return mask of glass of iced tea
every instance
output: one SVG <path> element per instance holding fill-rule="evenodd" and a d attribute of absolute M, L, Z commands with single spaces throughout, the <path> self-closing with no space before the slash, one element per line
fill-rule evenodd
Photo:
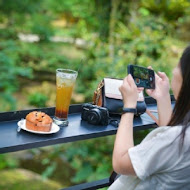
<path fill-rule="evenodd" d="M 57 69 L 56 72 L 56 102 L 55 115 L 53 119 L 56 124 L 62 126 L 68 126 L 68 114 L 70 103 L 71 98 L 73 89 L 78 73 L 79 72 L 67 69 Z"/>

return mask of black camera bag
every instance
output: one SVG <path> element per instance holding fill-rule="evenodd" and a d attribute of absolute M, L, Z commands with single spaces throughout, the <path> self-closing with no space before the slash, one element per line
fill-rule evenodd
<path fill-rule="evenodd" d="M 107 108 L 110 114 L 120 114 L 122 113 L 123 103 L 122 97 L 120 92 L 119 89 L 123 82 L 124 81 L 120 79 L 108 78 L 104 78 L 99 84 L 95 92 L 94 91 L 93 103 L 96 105 L 101 106 Z M 137 105 L 136 110 L 137 108 L 137 112 L 136 116 L 138 116 L 142 114 L 146 111 L 146 104 L 143 97 L 139 97 L 138 102 L 137 100 Z"/>

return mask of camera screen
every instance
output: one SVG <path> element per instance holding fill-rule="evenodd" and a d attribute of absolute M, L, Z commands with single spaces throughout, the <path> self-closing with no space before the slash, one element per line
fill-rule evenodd
<path fill-rule="evenodd" d="M 145 79 L 148 80 L 149 78 L 149 70 L 145 68 L 137 67 L 134 66 L 133 69 L 133 74 L 135 78 Z"/>

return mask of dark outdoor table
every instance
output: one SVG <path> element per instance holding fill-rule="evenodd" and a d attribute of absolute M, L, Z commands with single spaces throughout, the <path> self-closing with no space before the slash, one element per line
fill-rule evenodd
<path fill-rule="evenodd" d="M 89 124 L 85 121 L 81 121 L 81 105 L 71 105 L 69 113 L 69 126 L 60 128 L 60 131 L 54 134 L 42 135 L 30 133 L 26 131 L 22 130 L 18 133 L 17 130 L 17 123 L 20 119 L 25 117 L 28 113 L 32 111 L 32 110 L 21 111 L 0 113 L 0 153 L 4 153 L 11 152 L 28 149 L 40 147 L 57 144 L 71 142 L 99 137 L 115 134 L 118 128 L 110 124 L 107 126 L 97 126 Z M 142 130 L 147 128 L 151 128 L 156 126 L 154 121 L 145 113 L 139 117 L 135 117 L 134 122 L 134 130 Z M 45 108 L 43 109 L 38 109 L 39 111 L 43 111 L 53 117 L 55 108 Z M 148 109 L 152 109 L 156 110 L 157 108 L 155 102 L 151 102 L 147 104 Z M 154 114 L 157 115 L 157 113 Z"/>

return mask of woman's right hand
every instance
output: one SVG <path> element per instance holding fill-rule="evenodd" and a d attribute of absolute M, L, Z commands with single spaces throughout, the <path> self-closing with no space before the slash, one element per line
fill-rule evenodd
<path fill-rule="evenodd" d="M 155 89 L 147 89 L 146 92 L 148 95 L 157 100 L 161 99 L 167 96 L 168 94 L 169 96 L 169 88 L 170 90 L 169 80 L 167 76 L 164 72 L 158 72 L 158 74 L 155 73 Z M 147 68 L 152 69 L 152 67 L 150 66 Z"/>

